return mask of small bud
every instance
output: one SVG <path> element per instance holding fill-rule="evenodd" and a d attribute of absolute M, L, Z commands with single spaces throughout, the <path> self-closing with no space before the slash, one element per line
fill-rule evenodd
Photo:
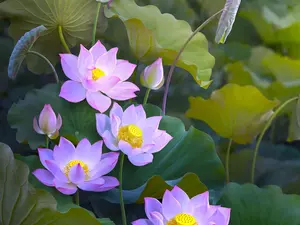
<path fill-rule="evenodd" d="M 50 104 L 45 104 L 45 105 L 39 116 L 39 120 L 38 122 L 36 117 L 34 117 L 33 122 L 33 127 L 36 132 L 40 134 L 44 134 L 46 135 L 51 139 L 55 139 L 58 137 L 59 133 L 60 132 L 58 132 L 62 125 L 62 119 L 59 113 L 57 117 L 56 117 L 55 113 L 52 108 Z"/>
<path fill-rule="evenodd" d="M 143 86 L 150 89 L 155 90 L 159 89 L 164 83 L 164 72 L 163 68 L 162 59 L 160 58 L 158 58 L 154 63 L 146 67 L 140 77 L 140 81 Z"/>
<path fill-rule="evenodd" d="M 221 43 L 224 44 L 231 31 L 240 5 L 241 1 L 242 0 L 227 0 L 220 19 L 219 22 L 216 34 L 215 41 L 215 42 L 219 44 Z"/>

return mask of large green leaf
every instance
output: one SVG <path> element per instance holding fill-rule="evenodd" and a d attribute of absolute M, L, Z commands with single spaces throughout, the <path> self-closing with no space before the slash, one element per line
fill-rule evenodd
<path fill-rule="evenodd" d="M 64 36 L 68 45 L 72 47 L 80 43 L 89 43 L 92 35 L 92 27 L 96 10 L 96 6 L 97 2 L 94 0 L 71 0 L 67 1 L 63 0 L 41 0 L 37 1 L 27 0 L 6 0 L 0 4 L 0 14 L 6 16 L 10 19 L 11 23 L 9 30 L 10 35 L 17 41 L 26 32 L 40 25 L 44 25 L 48 29 L 42 37 L 40 37 L 33 47 L 34 50 L 44 55 L 55 65 L 58 61 L 58 54 L 64 51 L 60 42 L 58 32 L 58 26 L 62 26 Z M 30 70 L 36 73 L 42 73 L 48 70 L 48 66 L 43 63 L 37 56 L 30 56 L 27 61 L 28 66 Z"/>
<path fill-rule="evenodd" d="M 45 136 L 38 134 L 34 131 L 32 123 L 34 116 L 38 116 L 45 104 L 51 104 L 51 105 L 56 113 L 60 113 L 62 117 L 62 127 L 60 131 L 60 135 L 68 137 L 77 142 L 86 136 L 92 143 L 100 139 L 96 132 L 95 117 L 96 110 L 92 109 L 86 102 L 77 103 L 77 104 L 70 103 L 59 97 L 59 92 L 60 88 L 59 85 L 53 84 L 49 84 L 42 88 L 31 91 L 26 94 L 25 99 L 20 101 L 12 106 L 8 113 L 8 120 L 11 127 L 17 129 L 17 141 L 21 143 L 27 141 L 31 148 L 35 149 L 39 146 L 43 146 L 45 142 Z"/>
<path fill-rule="evenodd" d="M 279 187 L 275 186 L 271 186 L 264 188 L 258 188 L 257 186 L 250 184 L 241 185 L 234 183 L 229 183 L 225 189 L 223 195 L 218 203 L 223 206 L 231 208 L 230 225 L 268 225 L 300 225 L 300 217 L 298 216 L 300 212 L 300 196 L 283 194 Z"/>
<path fill-rule="evenodd" d="M 176 20 L 171 14 L 162 14 L 156 7 L 151 5 L 142 7 L 138 6 L 133 0 L 114 0 L 111 6 L 111 10 L 106 13 L 108 17 L 117 16 L 125 23 L 131 48 L 136 57 L 140 60 L 147 63 L 153 62 L 157 57 L 162 57 L 164 64 L 169 65 L 171 64 L 182 46 L 192 33 L 191 27 L 184 21 Z M 205 88 L 209 83 L 212 68 L 214 64 L 214 58 L 209 54 L 207 41 L 203 34 L 198 33 L 187 46 L 181 56 L 177 64 L 177 66 L 190 72 L 193 76 L 196 82 Z"/>
<path fill-rule="evenodd" d="M 79 208 L 74 208 L 66 213 L 60 213 L 56 211 L 56 200 L 48 193 L 41 190 L 32 188 L 28 183 L 29 168 L 22 162 L 14 159 L 12 151 L 7 145 L 0 143 L 0 191 L 1 195 L 0 200 L 0 225 L 7 225 L 11 224 L 16 225 L 43 225 L 47 224 L 66 225 L 79 225 L 83 224 L 94 225 L 100 224 L 95 217 L 91 216 L 87 210 Z"/>

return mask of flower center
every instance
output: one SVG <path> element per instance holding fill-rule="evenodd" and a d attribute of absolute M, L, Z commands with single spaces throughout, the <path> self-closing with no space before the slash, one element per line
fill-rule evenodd
<path fill-rule="evenodd" d="M 143 140 L 143 133 L 141 129 L 137 126 L 132 124 L 126 126 L 120 127 L 118 134 L 118 139 L 121 140 L 122 140 L 128 143 L 134 148 L 139 148 L 142 146 Z"/>
<path fill-rule="evenodd" d="M 182 213 L 183 214 L 178 214 L 172 219 L 166 224 L 168 225 L 197 225 L 197 221 L 196 220 L 193 216 L 188 214 Z"/>
<path fill-rule="evenodd" d="M 73 160 L 69 162 L 64 168 L 64 172 L 67 177 L 69 176 L 69 173 L 72 167 L 76 165 L 80 164 L 80 165 L 83 169 L 86 176 L 88 176 L 89 169 L 87 163 L 86 165 L 83 161 L 79 160 Z"/>
<path fill-rule="evenodd" d="M 95 81 L 104 76 L 105 76 L 105 73 L 100 69 L 96 68 L 92 70 L 92 79 Z"/>

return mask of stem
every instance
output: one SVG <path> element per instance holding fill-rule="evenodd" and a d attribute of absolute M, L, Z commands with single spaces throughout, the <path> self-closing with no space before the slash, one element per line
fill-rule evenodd
<path fill-rule="evenodd" d="M 96 35 L 97 27 L 99 16 L 100 9 L 102 5 L 99 1 L 97 4 L 96 14 L 93 27 L 92 40 L 92 45 L 94 45 L 96 41 Z"/>
<path fill-rule="evenodd" d="M 298 100 L 298 96 L 296 97 L 294 97 L 286 101 L 275 110 L 275 111 L 269 119 L 266 124 L 264 128 L 260 134 L 257 141 L 255 148 L 254 153 L 252 164 L 251 173 L 251 183 L 254 183 L 255 171 L 256 161 L 259 148 L 260 144 L 265 133 L 268 129 L 272 123 L 272 122 L 281 111 L 286 106 L 290 103 L 296 100 Z"/>
<path fill-rule="evenodd" d="M 146 91 L 143 102 L 143 104 L 144 106 L 147 102 L 151 89 L 149 87 Z"/>
<path fill-rule="evenodd" d="M 71 52 L 67 44 L 63 35 L 63 32 L 62 27 L 63 26 L 59 25 L 58 28 L 59 37 L 61 42 L 65 49 L 68 53 L 72 53 Z"/>
<path fill-rule="evenodd" d="M 229 166 L 230 158 L 230 151 L 232 143 L 232 138 L 230 138 L 229 141 L 226 153 L 225 167 L 226 173 L 226 182 L 229 183 L 230 181 L 230 170 Z"/>
<path fill-rule="evenodd" d="M 43 59 L 43 60 L 47 62 L 47 63 L 51 68 L 53 72 L 55 80 L 56 80 L 56 83 L 59 83 L 59 80 L 58 75 L 56 71 L 54 66 L 52 64 L 48 59 L 49 58 L 47 58 L 43 55 L 35 51 L 30 51 L 26 52 L 29 54 L 33 54 L 38 56 Z"/>
<path fill-rule="evenodd" d="M 47 148 L 48 150 L 49 146 L 49 138 L 46 134 L 45 144 L 45 148 Z"/>
<path fill-rule="evenodd" d="M 79 194 L 79 190 L 77 190 L 78 191 L 74 194 L 75 204 L 79 206 L 80 206 Z"/>
<path fill-rule="evenodd" d="M 179 51 L 177 55 L 172 64 L 167 77 L 166 85 L 164 94 L 163 98 L 162 111 L 163 109 L 163 114 L 164 116 L 166 111 L 167 97 L 169 88 L 172 76 L 177 63 L 182 53 L 188 44 L 196 34 L 200 31 L 208 24 L 217 16 L 224 10 L 222 9 L 213 15 L 209 18 L 196 29 L 184 44 Z"/>
<path fill-rule="evenodd" d="M 124 153 L 121 153 L 120 167 L 119 176 L 119 180 L 120 184 L 119 186 L 120 198 L 120 202 L 122 217 L 122 223 L 123 225 L 127 225 L 126 215 L 124 203 L 122 190 L 123 180 L 123 167 L 125 155 Z"/>

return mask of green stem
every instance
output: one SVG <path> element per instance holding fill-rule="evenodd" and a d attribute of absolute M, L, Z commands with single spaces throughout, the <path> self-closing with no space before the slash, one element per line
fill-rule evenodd
<path fill-rule="evenodd" d="M 120 198 L 120 202 L 122 218 L 122 223 L 123 225 L 127 225 L 127 222 L 126 215 L 124 202 L 122 189 L 123 181 L 123 167 L 125 155 L 124 153 L 121 153 L 120 167 L 119 176 L 119 180 L 120 184 L 119 186 Z"/>
<path fill-rule="evenodd" d="M 54 66 L 52 64 L 48 59 L 49 58 L 47 58 L 43 55 L 35 51 L 30 51 L 26 52 L 29 54 L 33 54 L 36 55 L 41 58 L 45 61 L 47 62 L 47 63 L 51 68 L 53 72 L 55 80 L 56 80 L 56 83 L 59 83 L 59 80 L 58 75 L 56 71 Z"/>
<path fill-rule="evenodd" d="M 143 106 L 144 105 L 147 103 L 148 99 L 151 89 L 149 87 L 146 91 L 143 102 Z"/>
<path fill-rule="evenodd" d="M 61 25 L 59 25 L 58 28 L 59 37 L 61 42 L 65 49 L 68 53 L 72 53 L 71 52 L 66 42 L 63 34 L 63 30 Z"/>
<path fill-rule="evenodd" d="M 49 146 L 49 138 L 46 134 L 45 144 L 45 148 L 47 148 L 48 150 Z"/>
<path fill-rule="evenodd" d="M 79 190 L 78 189 L 74 196 L 75 202 L 76 205 L 80 206 L 79 194 Z"/>
<path fill-rule="evenodd" d="M 298 96 L 296 97 L 294 97 L 286 101 L 278 107 L 269 119 L 266 124 L 259 136 L 255 147 L 254 152 L 252 164 L 251 171 L 251 183 L 254 183 L 255 171 L 256 161 L 260 144 L 262 140 L 264 135 L 272 123 L 272 122 L 281 111 L 283 109 L 289 104 L 294 101 L 297 100 L 298 100 Z"/>
<path fill-rule="evenodd" d="M 196 34 L 200 31 L 208 24 L 217 16 L 224 10 L 222 9 L 213 15 L 209 18 L 196 29 L 187 40 L 184 44 L 179 51 L 170 68 L 167 78 L 164 94 L 163 99 L 162 107 L 163 115 L 165 115 L 166 111 L 167 97 L 170 84 L 173 73 L 177 63 L 182 53 L 186 47 Z"/>
<path fill-rule="evenodd" d="M 232 143 L 232 138 L 230 138 L 229 141 L 226 153 L 225 167 L 226 173 L 226 182 L 229 183 L 230 181 L 230 170 L 229 166 L 230 160 L 230 151 Z"/>
<path fill-rule="evenodd" d="M 99 1 L 97 4 L 96 14 L 93 27 L 92 40 L 92 44 L 93 46 L 96 42 L 96 34 L 98 21 L 99 17 L 100 9 L 102 5 Z"/>

